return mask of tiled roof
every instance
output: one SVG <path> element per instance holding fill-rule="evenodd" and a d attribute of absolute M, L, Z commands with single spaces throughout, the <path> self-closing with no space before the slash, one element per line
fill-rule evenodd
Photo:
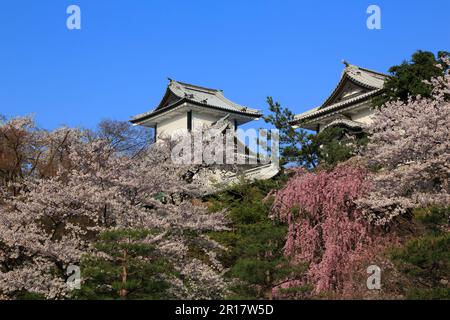
<path fill-rule="evenodd" d="M 340 80 L 335 88 L 331 94 L 320 107 L 324 108 L 333 103 L 339 93 L 345 84 L 349 80 L 358 85 L 369 90 L 373 90 L 382 89 L 385 81 L 388 76 L 387 74 L 380 73 L 372 70 L 352 65 L 345 61 L 342 61 L 346 66 L 341 75 Z"/>
<path fill-rule="evenodd" d="M 379 94 L 383 90 L 384 82 L 389 76 L 389 75 L 368 69 L 349 64 L 345 61 L 343 61 L 346 67 L 343 71 L 339 82 L 329 97 L 319 106 L 303 113 L 296 115 L 294 121 L 295 123 L 299 121 L 313 118 L 342 108 L 365 100 Z M 349 98 L 338 101 L 337 100 L 348 81 L 349 81 L 363 88 L 367 91 L 360 94 Z"/>
<path fill-rule="evenodd" d="M 294 121 L 304 120 L 325 114 L 329 112 L 333 111 L 364 100 L 371 97 L 381 93 L 382 89 L 377 89 L 379 90 L 374 90 L 357 96 L 328 106 L 324 108 L 318 107 L 301 114 L 295 115 Z"/>
<path fill-rule="evenodd" d="M 355 121 L 348 119 L 338 119 L 334 120 L 325 126 L 324 126 L 323 130 L 329 127 L 336 126 L 342 126 L 342 125 L 346 126 L 350 128 L 364 128 L 365 126 L 365 124 Z"/>
<path fill-rule="evenodd" d="M 176 107 L 185 102 L 204 107 L 236 113 L 253 117 L 259 117 L 263 114 L 258 110 L 249 108 L 235 103 L 225 97 L 222 90 L 208 88 L 169 79 L 170 81 L 165 95 L 158 107 L 148 112 L 133 117 L 132 121 L 134 123 L 143 121 Z"/>
<path fill-rule="evenodd" d="M 374 71 L 364 68 L 348 64 L 344 70 L 344 74 L 351 78 L 354 81 L 365 87 L 372 89 L 379 89 L 383 88 L 384 83 L 388 75 Z"/>
<path fill-rule="evenodd" d="M 212 89 L 207 88 L 185 83 L 171 80 L 169 87 L 176 96 L 181 97 L 186 97 L 191 100 L 203 103 L 213 106 L 231 110 L 232 111 L 245 112 L 258 114 L 260 112 L 258 110 L 249 108 L 235 103 L 225 97 L 222 90 Z"/>

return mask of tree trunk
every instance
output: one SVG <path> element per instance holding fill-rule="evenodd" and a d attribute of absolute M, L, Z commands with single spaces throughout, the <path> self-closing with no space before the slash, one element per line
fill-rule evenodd
<path fill-rule="evenodd" d="M 128 292 L 126 288 L 125 288 L 127 281 L 128 272 L 127 267 L 127 250 L 124 250 L 123 257 L 122 271 L 121 278 L 123 288 L 120 290 L 119 294 L 121 298 L 125 298 L 128 294 Z"/>

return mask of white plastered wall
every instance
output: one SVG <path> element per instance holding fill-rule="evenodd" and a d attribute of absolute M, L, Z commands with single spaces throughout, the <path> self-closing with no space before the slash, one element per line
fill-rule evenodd
<path fill-rule="evenodd" d="M 205 125 L 207 125 L 208 126 L 222 118 L 223 116 L 216 114 L 205 113 L 201 113 L 198 111 L 194 110 L 192 113 L 193 125 L 193 130 L 200 129 Z"/>
<path fill-rule="evenodd" d="M 186 132 L 187 130 L 187 113 L 183 113 L 179 114 L 176 114 L 171 117 L 168 119 L 162 120 L 159 124 L 158 122 L 157 131 L 158 137 L 161 136 L 166 136 L 170 137 L 174 133 L 178 134 L 182 134 Z"/>
<path fill-rule="evenodd" d="M 370 108 L 366 108 L 368 109 L 363 109 L 361 110 L 357 113 L 351 116 L 352 120 L 355 121 L 366 124 L 368 124 L 372 123 L 373 120 L 372 119 L 374 112 L 374 110 Z"/>

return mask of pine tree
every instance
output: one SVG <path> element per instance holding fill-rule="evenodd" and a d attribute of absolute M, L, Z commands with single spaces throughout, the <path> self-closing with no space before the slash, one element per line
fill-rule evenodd
<path fill-rule="evenodd" d="M 155 245 L 147 240 L 152 232 L 148 230 L 124 230 L 105 231 L 99 236 L 99 240 L 95 245 L 98 254 L 86 256 L 82 263 L 81 268 L 83 280 L 81 289 L 75 292 L 74 297 L 78 299 L 153 299 L 171 298 L 167 291 L 170 285 L 166 277 L 173 273 L 173 269 L 168 261 L 155 250 Z"/>
<path fill-rule="evenodd" d="M 349 133 L 347 129 L 342 128 L 330 127 L 316 134 L 311 133 L 303 129 L 297 128 L 293 128 L 291 124 L 295 118 L 293 113 L 287 108 L 281 106 L 278 102 L 274 102 L 272 98 L 268 96 L 267 101 L 271 114 L 263 118 L 266 122 L 271 124 L 280 132 L 280 142 L 281 164 L 294 163 L 305 167 L 309 169 L 319 167 L 334 167 L 339 163 L 347 160 L 354 155 L 359 147 L 367 143 L 367 138 L 365 133 L 361 132 L 356 133 L 354 132 Z"/>
<path fill-rule="evenodd" d="M 301 267 L 293 265 L 283 254 L 283 248 L 287 232 L 287 228 L 285 224 L 272 220 L 269 216 L 271 201 L 265 198 L 271 189 L 280 187 L 283 181 L 258 181 L 253 185 L 243 182 L 216 196 L 211 201 L 211 209 L 216 210 L 224 208 L 228 208 L 228 217 L 232 223 L 232 231 L 213 234 L 215 239 L 229 248 L 222 257 L 224 265 L 229 268 L 227 276 L 235 280 L 229 297 L 235 299 L 271 299 L 273 288 L 286 281 L 293 274 L 303 270 Z"/>
<path fill-rule="evenodd" d="M 386 82 L 384 86 L 385 90 L 383 94 L 375 98 L 373 102 L 377 106 L 383 106 L 385 103 L 399 100 L 406 103 L 410 97 L 414 97 L 419 96 L 428 98 L 432 97 L 433 86 L 426 82 L 433 78 L 441 76 L 445 74 L 449 67 L 448 62 L 444 59 L 450 54 L 444 50 L 437 53 L 437 59 L 432 52 L 418 50 L 412 56 L 410 61 L 404 61 L 399 65 L 392 66 L 388 71 L 393 75 Z"/>

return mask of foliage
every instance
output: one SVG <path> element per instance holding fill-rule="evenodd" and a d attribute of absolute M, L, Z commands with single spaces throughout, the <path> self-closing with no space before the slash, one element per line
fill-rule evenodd
<path fill-rule="evenodd" d="M 100 139 L 108 141 L 111 147 L 117 152 L 131 157 L 135 157 L 144 152 L 153 142 L 155 140 L 154 135 L 154 130 L 143 126 L 133 126 L 129 121 L 118 121 L 106 119 L 99 123 L 97 130 L 94 134 L 94 136 Z"/>
<path fill-rule="evenodd" d="M 380 225 L 386 225 L 395 220 L 409 215 L 412 208 L 434 205 L 441 205 L 445 206 L 450 204 L 449 186 L 450 142 L 450 102 L 445 98 L 450 92 L 450 76 L 432 79 L 430 83 L 433 87 L 432 98 L 419 97 L 415 99 L 410 99 L 406 102 L 399 101 L 388 103 L 376 112 L 373 124 L 369 129 L 371 135 L 369 144 L 363 154 L 368 160 L 369 165 L 377 172 L 371 176 L 374 191 L 360 203 L 369 219 Z"/>
<path fill-rule="evenodd" d="M 448 138 L 450 134 L 450 104 L 448 99 L 450 91 L 450 79 L 446 71 L 450 64 L 448 58 L 442 57 L 441 67 L 433 67 L 435 71 L 434 77 L 419 86 L 416 82 L 432 75 L 430 65 L 436 63 L 431 54 L 420 53 L 415 56 L 413 65 L 403 65 L 398 68 L 401 81 L 411 81 L 411 86 L 406 86 L 402 89 L 423 96 L 396 96 L 399 100 L 388 102 L 376 112 L 373 123 L 369 129 L 370 141 L 362 154 L 373 171 L 369 177 L 371 192 L 357 202 L 369 222 L 382 226 L 387 230 L 409 230 L 405 244 L 395 249 L 390 256 L 402 278 L 406 278 L 402 290 L 408 299 L 447 299 L 450 295 L 448 282 L 449 266 L 449 222 L 450 216 L 448 208 L 450 204 L 449 183 L 450 144 Z M 411 72 L 416 72 L 417 79 L 411 79 Z"/>
<path fill-rule="evenodd" d="M 363 132 L 349 132 L 347 129 L 338 127 L 331 127 L 325 129 L 314 136 L 311 137 L 312 143 L 318 146 L 318 162 L 322 168 L 332 168 L 340 163 L 344 162 L 354 156 L 361 148 L 367 144 L 367 135 Z"/>
<path fill-rule="evenodd" d="M 403 248 L 393 255 L 394 260 L 400 260 L 405 264 L 403 268 L 406 273 L 412 277 L 416 277 L 432 281 L 436 279 L 441 279 L 450 274 L 450 234 L 447 233 L 439 236 L 431 235 L 427 235 L 417 239 L 410 240 Z"/>
<path fill-rule="evenodd" d="M 85 257 L 82 262 L 81 266 L 83 277 L 81 289 L 74 292 L 76 298 L 92 300 L 105 299 L 159 299 L 170 298 L 167 291 L 171 287 L 168 279 L 173 271 L 171 265 L 157 249 L 154 244 L 150 241 L 152 234 L 149 230 L 113 230 L 106 231 L 99 235 L 99 240 L 95 244 L 96 254 Z"/>
<path fill-rule="evenodd" d="M 398 269 L 408 277 L 412 284 L 406 288 L 407 297 L 411 299 L 450 299 L 450 293 L 449 277 L 450 273 L 450 232 L 448 231 L 450 215 L 450 208 L 436 208 L 416 210 L 416 221 L 423 229 L 422 234 L 407 241 L 405 245 L 392 251 L 391 256 Z"/>
<path fill-rule="evenodd" d="M 19 192 L 21 182 L 28 177 L 49 178 L 56 175 L 57 171 L 61 166 L 66 168 L 69 163 L 68 152 L 75 144 L 85 143 L 89 141 L 100 140 L 106 141 L 110 147 L 111 151 L 130 157 L 135 157 L 147 150 L 152 140 L 151 134 L 145 129 L 133 127 L 127 122 L 107 120 L 102 121 L 95 132 L 84 130 L 63 127 L 51 132 L 37 128 L 32 117 L 19 117 L 8 120 L 4 117 L 0 117 L 0 185 L 8 186 L 7 191 L 15 195 Z"/>
<path fill-rule="evenodd" d="M 276 193 L 272 210 L 272 214 L 289 225 L 287 240 L 284 249 L 285 254 L 296 262 L 301 263 L 306 263 L 309 267 L 304 277 L 288 282 L 284 287 L 294 287 L 310 284 L 314 286 L 315 293 L 330 291 L 341 292 L 349 283 L 347 278 L 352 269 L 353 264 L 368 254 L 368 249 L 373 242 L 367 224 L 362 218 L 362 214 L 354 202 L 368 191 L 365 181 L 366 173 L 363 169 L 346 165 L 341 165 L 330 171 L 321 171 L 316 174 L 306 172 L 302 169 L 298 170 L 296 175 L 289 180 L 285 187 Z"/>
<path fill-rule="evenodd" d="M 151 134 L 121 122 L 103 121 L 96 132 L 62 127 L 52 132 L 37 129 L 32 118 L 0 119 L 0 298 L 5 299 L 58 299 L 72 297 L 80 299 L 218 299 L 223 298 L 258 299 L 319 297 L 330 292 L 337 295 L 353 291 L 352 274 L 378 249 L 377 225 L 396 231 L 392 226 L 415 228 L 403 245 L 392 251 L 390 257 L 399 273 L 409 281 L 405 288 L 406 296 L 413 299 L 448 299 L 450 266 L 449 210 L 450 134 L 450 79 L 446 73 L 450 64 L 446 57 L 440 59 L 441 67 L 435 67 L 436 60 L 431 53 L 417 52 L 411 61 L 390 69 L 394 76 L 387 84 L 386 103 L 376 111 L 374 121 L 369 130 L 369 142 L 361 154 L 371 172 L 356 165 L 340 164 L 354 155 L 368 140 L 363 133 L 351 139 L 344 128 L 329 128 L 315 135 L 289 126 L 295 115 L 268 97 L 271 114 L 264 119 L 280 130 L 283 164 L 295 162 L 307 168 L 291 170 L 295 175 L 264 182 L 242 183 L 207 198 L 209 210 L 199 201 L 190 201 L 199 195 L 199 179 L 186 179 L 199 168 L 170 163 L 171 140 L 151 145 Z M 71 264 L 81 265 L 84 282 L 81 291 L 70 292 L 66 282 L 66 268 Z"/>
<path fill-rule="evenodd" d="M 91 244 L 98 234 L 106 231 L 118 229 L 159 230 L 149 238 L 158 248 L 159 254 L 163 256 L 181 276 L 170 278 L 170 296 L 194 299 L 218 298 L 225 293 L 226 286 L 221 277 L 222 267 L 214 257 L 221 249 L 218 244 L 205 236 L 206 232 L 225 229 L 225 219 L 221 212 L 211 214 L 203 207 L 194 205 L 185 197 L 197 195 L 196 183 L 188 183 L 182 178 L 190 167 L 175 165 L 170 162 L 170 144 L 163 142 L 153 146 L 136 157 L 129 157 L 115 151 L 108 140 L 90 138 L 89 134 L 77 129 L 64 128 L 51 132 L 36 132 L 44 140 L 39 154 L 32 163 L 37 163 L 32 174 L 26 169 L 22 169 L 23 174 L 20 179 L 10 180 L 0 189 L 3 196 L 0 206 L 0 295 L 12 297 L 23 292 L 42 295 L 48 298 L 65 298 L 69 294 L 66 282 L 66 267 L 80 263 L 82 256 L 97 252 Z M 33 128 L 32 122 L 19 119 L 8 122 L 4 127 L 25 134 L 34 135 L 25 126 Z M 200 260 L 186 254 L 194 238 L 203 255 L 208 256 L 208 260 Z M 159 193 L 170 195 L 182 194 L 181 201 L 176 204 L 172 201 L 162 203 L 153 197 Z M 26 154 L 28 145 L 24 139 L 23 147 L 17 150 Z M 11 192 L 11 183 L 15 191 Z M 52 169 L 48 170 L 48 162 Z"/>
<path fill-rule="evenodd" d="M 441 51 L 437 53 L 438 59 L 432 52 L 422 51 L 419 50 L 412 55 L 411 61 L 405 61 L 400 65 L 393 66 L 388 71 L 393 75 L 386 82 L 384 87 L 385 89 L 384 93 L 373 100 L 376 106 L 381 106 L 388 102 L 400 100 L 406 103 L 410 97 L 422 96 L 431 99 L 433 87 L 423 81 L 429 81 L 433 78 L 442 76 L 449 67 L 449 63 L 440 57 L 448 56 L 448 52 Z"/>
<path fill-rule="evenodd" d="M 272 97 L 268 97 L 267 100 L 271 114 L 265 117 L 264 118 L 265 122 L 272 124 L 275 128 L 279 130 L 280 142 L 280 156 L 281 154 L 280 164 L 284 165 L 284 164 L 293 162 L 308 167 L 315 167 L 317 164 L 317 145 L 311 142 L 312 135 L 306 131 L 301 129 L 294 129 L 290 124 L 294 119 L 294 114 L 287 108 L 281 106 L 278 102 L 274 102 Z"/>
<path fill-rule="evenodd" d="M 35 124 L 30 117 L 22 117 L 13 119 L 8 121 L 3 116 L 0 119 L 0 185 L 5 186 L 10 183 L 14 183 L 18 181 L 28 173 L 33 171 L 37 164 L 31 159 L 36 159 L 39 152 L 39 142 L 40 138 L 36 132 Z M 10 190 L 8 190 L 14 193 L 18 191 L 13 185 Z"/>
<path fill-rule="evenodd" d="M 260 181 L 251 184 L 244 182 L 210 198 L 210 207 L 212 211 L 220 210 L 226 208 L 231 225 L 231 230 L 227 232 L 217 233 L 212 237 L 229 248 L 221 258 L 228 270 L 227 276 L 236 282 L 231 288 L 230 298 L 239 299 L 267 299 L 272 297 L 272 289 L 279 282 L 284 281 L 286 277 L 297 271 L 298 267 L 292 266 L 284 256 L 282 250 L 286 235 L 286 226 L 278 221 L 274 221 L 269 218 L 269 213 L 271 205 L 271 199 L 265 199 L 270 190 L 279 188 L 283 182 L 282 180 Z"/>
<path fill-rule="evenodd" d="M 425 232 L 435 234 L 440 234 L 444 232 L 446 226 L 450 226 L 450 207 L 433 207 L 429 208 L 415 209 L 414 212 L 414 220 L 419 226 L 423 226 L 425 228 Z"/>
<path fill-rule="evenodd" d="M 424 289 L 414 288 L 410 289 L 407 295 L 407 298 L 411 300 L 449 300 L 450 298 L 450 288 L 436 287 L 437 288 L 432 288 Z"/>
<path fill-rule="evenodd" d="M 272 124 L 280 133 L 280 138 L 281 164 L 294 163 L 307 168 L 315 168 L 320 164 L 326 167 L 332 167 L 352 157 L 359 148 L 367 142 L 365 133 L 352 134 L 348 134 L 347 129 L 334 127 L 328 128 L 316 134 L 309 133 L 302 129 L 294 129 L 291 124 L 294 119 L 294 114 L 287 108 L 281 106 L 278 102 L 274 102 L 272 98 L 268 96 L 267 101 L 271 114 L 263 118 L 266 122 Z"/>

